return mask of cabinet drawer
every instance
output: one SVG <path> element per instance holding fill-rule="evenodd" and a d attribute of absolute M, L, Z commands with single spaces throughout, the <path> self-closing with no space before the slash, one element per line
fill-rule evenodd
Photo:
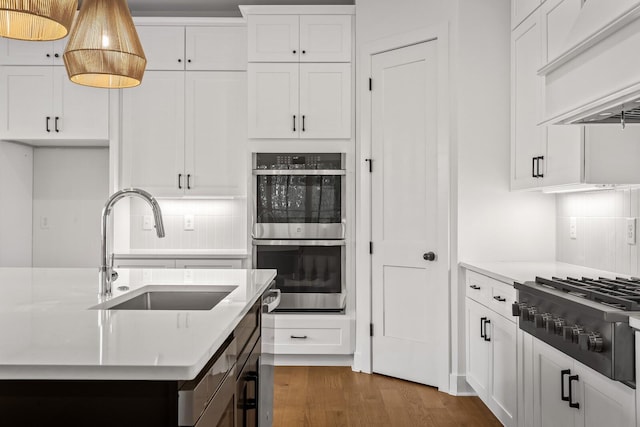
<path fill-rule="evenodd" d="M 510 319 L 515 320 L 512 316 L 512 305 L 516 300 L 516 291 L 514 287 L 498 281 L 494 281 L 491 288 L 491 297 L 488 307 L 502 315 Z"/>
<path fill-rule="evenodd" d="M 273 330 L 275 349 L 275 354 L 341 354 L 342 350 L 348 348 L 342 328 L 285 328 Z"/>
<path fill-rule="evenodd" d="M 487 304 L 492 297 L 492 279 L 486 276 L 467 270 L 466 273 L 466 296 L 474 300 L 483 304 Z"/>
<path fill-rule="evenodd" d="M 472 271 L 466 270 L 466 295 L 467 297 L 488 307 L 492 310 L 512 320 L 511 311 L 512 304 L 516 299 L 516 291 L 513 286 Z"/>
<path fill-rule="evenodd" d="M 260 327 L 261 301 L 259 299 L 239 323 L 234 332 L 236 339 L 237 347 L 239 354 L 244 352 L 244 350 L 254 331 Z"/>

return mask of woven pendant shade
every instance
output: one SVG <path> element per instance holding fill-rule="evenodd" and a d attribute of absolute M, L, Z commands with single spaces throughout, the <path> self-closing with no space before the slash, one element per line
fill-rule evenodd
<path fill-rule="evenodd" d="M 83 0 L 77 20 L 71 31 L 69 39 L 63 58 L 70 80 L 75 83 L 88 86 L 107 88 L 124 88 L 138 86 L 141 82 L 146 64 L 146 59 L 133 22 L 126 0 Z"/>
<path fill-rule="evenodd" d="M 0 0 L 0 36 L 13 39 L 38 41 L 55 40 L 65 37 L 68 33 L 78 4 L 78 0 Z"/>

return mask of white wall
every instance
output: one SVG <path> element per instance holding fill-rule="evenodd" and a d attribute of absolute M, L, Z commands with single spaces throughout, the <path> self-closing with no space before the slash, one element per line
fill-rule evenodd
<path fill-rule="evenodd" d="M 32 260 L 32 198 L 33 176 L 33 148 L 26 146 L 0 140 L 0 267 L 30 267 Z"/>
<path fill-rule="evenodd" d="M 99 266 L 100 242 L 100 220 L 102 208 L 108 197 L 109 153 L 107 148 L 35 148 L 34 152 L 33 187 L 33 267 L 95 267 Z"/>
<path fill-rule="evenodd" d="M 626 218 L 637 218 L 640 214 L 640 189 L 628 190 L 602 191 L 581 193 L 561 194 L 557 195 L 557 260 L 563 262 L 635 276 L 640 276 L 640 257 L 637 238 L 635 245 L 629 245 L 626 241 Z M 569 225 L 572 217 L 576 219 L 576 239 L 570 238 Z"/>

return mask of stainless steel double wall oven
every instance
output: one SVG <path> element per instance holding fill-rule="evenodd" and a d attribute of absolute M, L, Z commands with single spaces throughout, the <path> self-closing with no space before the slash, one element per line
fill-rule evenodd
<path fill-rule="evenodd" d="M 276 287 L 282 291 L 282 300 L 277 311 L 303 312 L 308 311 L 343 311 L 345 304 L 345 270 L 346 254 L 345 239 L 346 213 L 345 208 L 346 188 L 345 155 L 340 153 L 256 153 L 253 159 L 253 223 L 254 267 L 259 268 L 277 268 Z"/>

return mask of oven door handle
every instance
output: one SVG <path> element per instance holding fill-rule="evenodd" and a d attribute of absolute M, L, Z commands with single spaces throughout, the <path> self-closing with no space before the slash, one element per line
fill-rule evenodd
<path fill-rule="evenodd" d="M 346 244 L 345 240 L 262 240 L 254 239 L 251 243 L 255 246 L 323 246 L 327 247 L 336 246 L 345 246 Z"/>
<path fill-rule="evenodd" d="M 253 175 L 280 176 L 342 176 L 346 175 L 346 170 L 340 169 L 255 169 L 252 171 Z"/>
<path fill-rule="evenodd" d="M 270 313 L 274 311 L 279 305 L 281 301 L 281 290 L 277 288 L 267 290 L 268 296 L 264 298 L 263 306 L 265 310 L 264 313 Z"/>

